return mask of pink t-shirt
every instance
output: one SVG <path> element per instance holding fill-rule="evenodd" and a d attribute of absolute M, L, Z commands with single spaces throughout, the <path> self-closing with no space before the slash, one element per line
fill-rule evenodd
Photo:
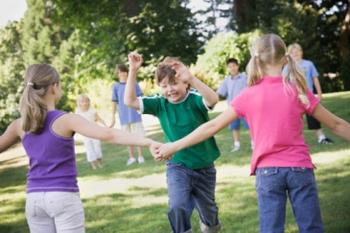
<path fill-rule="evenodd" d="M 286 89 L 283 84 L 282 77 L 264 77 L 259 83 L 246 89 L 230 103 L 239 118 L 244 117 L 247 121 L 250 128 L 251 137 L 254 142 L 254 148 L 251 163 L 251 175 L 254 175 L 256 168 L 265 167 L 300 167 L 313 168 L 314 166 L 311 160 L 308 146 L 305 143 L 303 133 L 303 113 L 312 114 L 319 101 L 309 90 L 306 95 L 310 102 L 307 106 L 301 103 L 297 97 L 297 93 L 295 88 Z"/>

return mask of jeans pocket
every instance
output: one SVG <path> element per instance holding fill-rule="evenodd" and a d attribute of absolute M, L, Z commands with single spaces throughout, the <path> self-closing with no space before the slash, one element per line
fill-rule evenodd
<path fill-rule="evenodd" d="M 279 171 L 277 167 L 270 167 L 268 168 L 258 168 L 256 171 L 256 190 L 259 191 L 267 191 L 267 192 L 274 189 L 279 186 L 280 186 L 279 178 L 278 173 L 279 175 Z"/>
<path fill-rule="evenodd" d="M 27 218 L 34 217 L 37 215 L 36 206 L 36 200 L 28 199 L 26 200 L 25 209 L 25 214 Z"/>
<path fill-rule="evenodd" d="M 303 187 L 312 184 L 316 182 L 315 179 L 313 171 L 314 170 L 310 168 L 298 167 L 294 167 L 292 168 L 291 169 L 290 176 L 291 180 L 291 184 L 293 188 L 296 187 Z"/>

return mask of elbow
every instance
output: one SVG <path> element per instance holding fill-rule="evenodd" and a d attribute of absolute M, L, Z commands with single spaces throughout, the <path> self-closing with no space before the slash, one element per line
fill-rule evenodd
<path fill-rule="evenodd" d="M 124 104 L 129 107 L 131 106 L 132 102 L 130 99 L 131 98 L 125 97 L 124 100 Z"/>

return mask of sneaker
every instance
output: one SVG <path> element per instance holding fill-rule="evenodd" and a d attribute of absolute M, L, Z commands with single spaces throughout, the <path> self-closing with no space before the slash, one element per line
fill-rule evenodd
<path fill-rule="evenodd" d="M 333 140 L 329 139 L 331 138 L 326 137 L 318 142 L 320 143 L 318 144 L 333 144 L 334 143 Z"/>
<path fill-rule="evenodd" d="M 145 162 L 144 157 L 142 156 L 140 157 L 138 157 L 138 163 L 140 164 Z"/>
<path fill-rule="evenodd" d="M 233 146 L 232 150 L 230 151 L 232 152 L 236 152 L 240 150 L 240 146 Z"/>
<path fill-rule="evenodd" d="M 127 166 L 128 166 L 136 162 L 136 159 L 132 157 L 128 159 L 127 162 Z"/>

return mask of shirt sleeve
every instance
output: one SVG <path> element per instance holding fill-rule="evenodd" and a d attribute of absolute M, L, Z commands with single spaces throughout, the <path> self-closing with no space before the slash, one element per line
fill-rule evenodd
<path fill-rule="evenodd" d="M 236 113 L 239 118 L 241 118 L 245 117 L 247 101 L 245 101 L 246 96 L 245 91 L 243 91 L 236 97 L 231 101 L 231 106 Z"/>
<path fill-rule="evenodd" d="M 313 62 L 310 62 L 310 70 L 312 78 L 318 77 L 319 75 L 319 74 Z"/>
<path fill-rule="evenodd" d="M 138 83 L 136 85 L 136 94 L 138 97 L 143 95 L 143 93 Z"/>
<path fill-rule="evenodd" d="M 195 105 L 200 111 L 205 113 L 213 109 L 213 107 L 208 106 L 205 102 L 205 100 L 201 94 L 197 93 L 193 93 L 193 98 Z"/>
<path fill-rule="evenodd" d="M 151 114 L 157 116 L 160 111 L 161 103 L 161 97 L 157 96 L 152 96 L 154 97 L 139 97 L 140 109 L 140 113 L 147 114 Z"/>
<path fill-rule="evenodd" d="M 307 97 L 309 101 L 309 103 L 306 107 L 305 105 L 305 110 L 307 114 L 312 115 L 316 107 L 320 102 L 320 101 L 312 92 L 308 90 L 306 94 Z"/>
<path fill-rule="evenodd" d="M 222 97 L 227 97 L 228 91 L 227 92 L 226 78 L 221 84 L 217 91 L 217 94 Z"/>
<path fill-rule="evenodd" d="M 113 84 L 112 93 L 112 100 L 113 102 L 117 102 L 118 104 L 118 86 L 116 83 L 114 86 Z"/>

